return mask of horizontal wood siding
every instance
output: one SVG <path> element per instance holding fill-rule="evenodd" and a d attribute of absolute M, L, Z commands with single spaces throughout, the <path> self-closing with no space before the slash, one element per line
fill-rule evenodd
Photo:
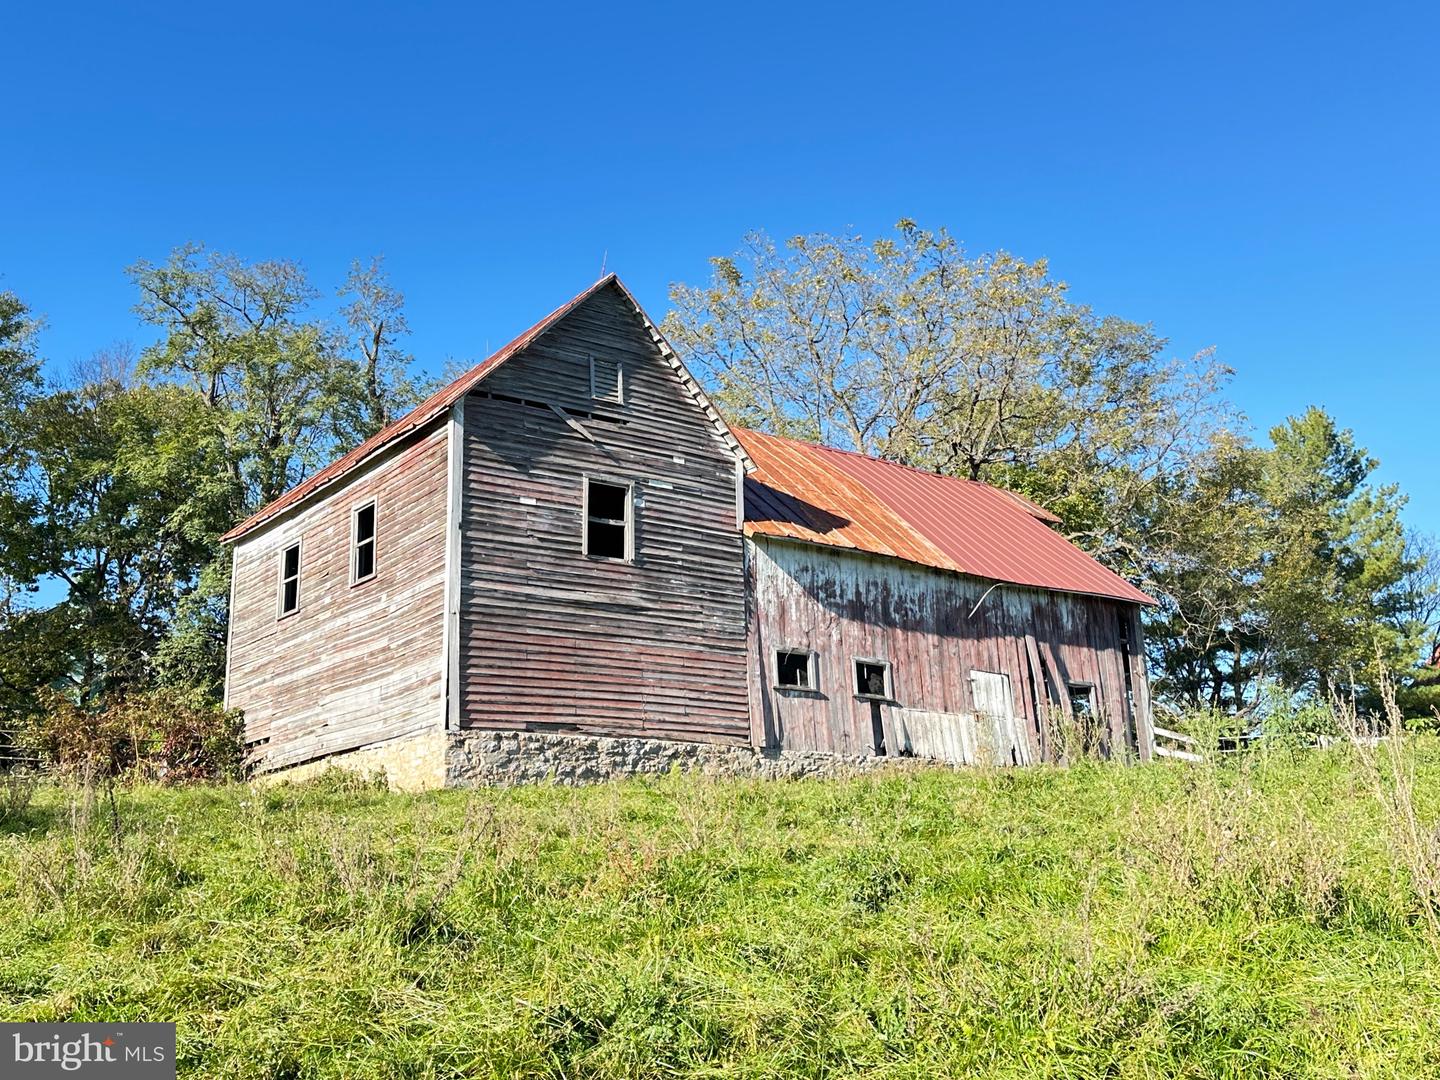
<path fill-rule="evenodd" d="M 856 657 L 890 661 L 894 703 L 879 706 L 888 745 L 894 745 L 894 708 L 949 714 L 975 713 L 970 676 L 973 670 L 1008 674 L 1017 714 L 1023 718 L 1033 760 L 1053 760 L 1045 714 L 1052 707 L 1068 711 L 1065 683 L 1091 683 L 1111 747 L 1127 745 L 1148 751 L 1143 651 L 1134 604 L 1004 585 L 987 592 L 993 583 L 884 558 L 797 543 L 756 538 L 750 549 L 752 604 L 749 688 L 756 745 L 851 754 L 867 754 L 873 749 L 873 704 L 854 695 L 853 662 Z M 819 689 L 814 692 L 774 688 L 773 652 L 786 648 L 814 649 L 819 661 Z M 1125 658 L 1120 639 L 1120 618 L 1130 620 L 1133 711 L 1126 692 Z"/>
<path fill-rule="evenodd" d="M 747 741 L 743 553 L 736 515 L 736 458 L 663 358 L 647 330 L 617 290 L 606 288 L 485 380 L 465 405 L 461 558 L 461 723 L 465 726 L 737 742 Z M 587 475 L 634 483 L 634 564 L 588 559 L 582 552 L 583 478 Z M 591 356 L 624 364 L 625 403 L 591 401 L 589 361 Z M 562 418 L 551 407 L 573 411 Z"/>
<path fill-rule="evenodd" d="M 442 645 L 444 610 L 444 537 L 446 518 L 447 431 L 443 424 L 353 476 L 318 502 L 237 543 L 234 555 L 235 583 L 227 701 L 245 712 L 245 733 L 263 767 L 274 769 L 442 724 Z M 351 509 L 373 498 L 377 500 L 377 569 L 374 578 L 355 586 L 350 585 Z M 277 590 L 280 554 L 297 540 L 301 543 L 300 608 L 296 614 L 279 620 Z"/>

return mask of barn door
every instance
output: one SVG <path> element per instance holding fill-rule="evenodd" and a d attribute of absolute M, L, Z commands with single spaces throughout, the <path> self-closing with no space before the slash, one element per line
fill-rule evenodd
<path fill-rule="evenodd" d="M 1030 764 L 1029 742 L 1015 711 L 1013 694 L 1009 675 L 1002 673 L 973 671 L 971 676 L 973 696 L 977 718 L 977 740 L 984 755 L 995 765 Z"/>

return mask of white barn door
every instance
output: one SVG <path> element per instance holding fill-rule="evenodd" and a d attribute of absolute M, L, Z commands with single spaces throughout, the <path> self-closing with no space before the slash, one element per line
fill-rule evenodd
<path fill-rule="evenodd" d="M 977 717 L 977 740 L 990 763 L 1000 765 L 1029 764 L 1031 759 L 1029 741 L 1026 737 L 1022 722 L 1016 717 L 1010 677 L 1003 673 L 973 671 L 971 675 L 973 695 Z"/>

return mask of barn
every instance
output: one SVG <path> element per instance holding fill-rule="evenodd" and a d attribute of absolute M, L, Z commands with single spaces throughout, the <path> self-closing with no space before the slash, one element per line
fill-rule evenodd
<path fill-rule="evenodd" d="M 687 766 L 793 775 L 903 756 L 1014 765 L 1063 758 L 1077 738 L 1099 752 L 1147 755 L 1151 740 L 1139 610 L 1148 598 L 1063 539 L 1044 510 L 1002 490 L 729 426 L 622 282 L 608 275 L 409 413 L 228 532 L 233 561 L 226 706 L 244 711 L 246 744 L 257 770 L 294 776 L 332 766 L 385 771 L 395 785 L 412 788 L 548 776 L 569 779 Z"/>

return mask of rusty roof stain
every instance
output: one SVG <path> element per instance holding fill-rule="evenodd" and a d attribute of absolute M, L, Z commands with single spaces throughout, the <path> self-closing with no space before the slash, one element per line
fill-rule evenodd
<path fill-rule="evenodd" d="M 745 482 L 745 532 L 877 554 L 996 581 L 1146 604 L 1155 601 L 1049 527 L 1059 519 L 1018 494 L 975 481 L 939 475 L 855 453 L 736 428 L 735 432 L 756 466 Z"/>

